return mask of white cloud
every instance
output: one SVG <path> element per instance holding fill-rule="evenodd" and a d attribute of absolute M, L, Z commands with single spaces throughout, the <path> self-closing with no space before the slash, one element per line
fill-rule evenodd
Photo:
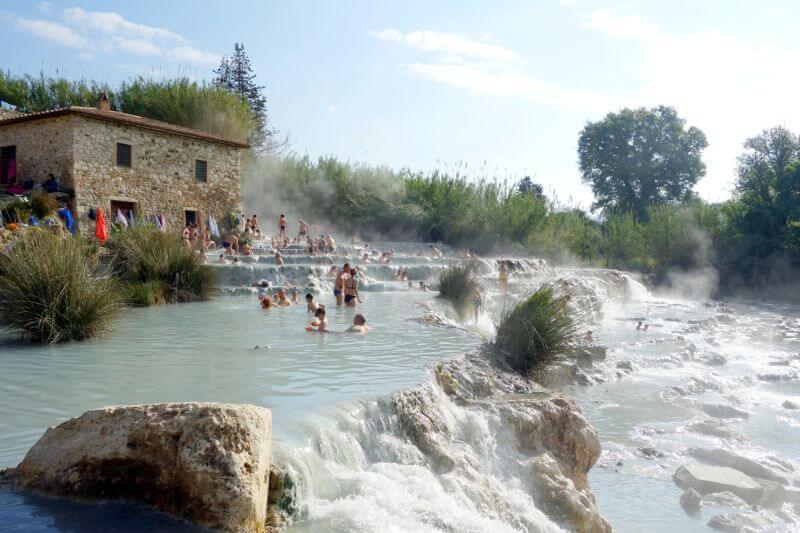
<path fill-rule="evenodd" d="M 221 57 L 219 54 L 201 51 L 190 46 L 182 46 L 171 49 L 168 55 L 173 61 L 186 62 L 196 64 L 212 65 L 216 64 L 220 61 Z"/>
<path fill-rule="evenodd" d="M 57 22 L 48 21 L 37 19 L 31 19 L 17 18 L 16 23 L 18 28 L 41 39 L 50 41 L 59 45 L 70 48 L 83 48 L 87 45 L 87 41 L 75 31 Z"/>
<path fill-rule="evenodd" d="M 64 47 L 77 49 L 82 51 L 78 56 L 82 59 L 93 57 L 95 53 L 104 54 L 112 54 L 125 53 L 143 56 L 162 56 L 172 61 L 206 66 L 214 64 L 220 60 L 220 55 L 193 47 L 186 38 L 165 28 L 150 26 L 133 22 L 114 12 L 87 11 L 77 6 L 63 10 L 63 21 L 18 18 L 11 14 L 10 18 L 16 27 L 40 39 L 56 43 Z M 47 2 L 43 2 L 38 5 L 40 11 L 50 13 L 51 5 Z"/>
<path fill-rule="evenodd" d="M 476 95 L 487 95 L 505 97 L 515 97 L 550 106 L 568 106 L 594 110 L 604 110 L 613 105 L 611 101 L 601 96 L 586 92 L 565 89 L 555 84 L 534 78 L 518 70 L 511 70 L 490 71 L 479 65 L 463 64 L 414 63 L 406 66 L 410 73 L 419 78 L 440 83 L 467 90 Z"/>
<path fill-rule="evenodd" d="M 156 45 L 150 42 L 144 40 L 130 39 L 120 37 L 114 38 L 114 43 L 122 50 L 139 55 L 161 55 L 161 49 Z"/>
<path fill-rule="evenodd" d="M 688 122 L 706 131 L 709 143 L 706 155 L 709 176 L 698 184 L 698 190 L 704 197 L 717 200 L 728 196 L 737 156 L 745 139 L 775 125 L 782 124 L 800 130 L 800 118 L 793 111 L 797 87 L 800 83 L 800 72 L 785 66 L 800 63 L 800 47 L 792 49 L 780 46 L 774 42 L 755 42 L 714 30 L 707 30 L 684 33 L 671 32 L 640 16 L 618 14 L 612 11 L 604 10 L 593 13 L 585 20 L 584 27 L 612 38 L 637 44 L 636 50 L 642 54 L 641 72 L 644 82 L 629 105 L 673 105 Z"/>
<path fill-rule="evenodd" d="M 519 60 L 519 56 L 514 52 L 501 46 L 474 41 L 457 34 L 432 31 L 428 30 L 414 31 L 403 33 L 395 29 L 386 29 L 376 32 L 372 32 L 373 36 L 382 40 L 399 43 L 422 51 L 441 54 L 447 59 L 460 61 L 474 59 L 495 62 L 505 62 L 512 63 Z"/>
<path fill-rule="evenodd" d="M 43 1 L 38 4 L 37 9 L 43 13 L 49 14 L 52 10 L 52 4 L 47 1 Z"/>
<path fill-rule="evenodd" d="M 167 29 L 139 24 L 127 20 L 119 14 L 114 12 L 86 11 L 80 8 L 74 7 L 63 10 L 66 23 L 84 28 L 111 35 L 118 35 L 143 39 L 149 41 L 170 41 L 180 43 L 187 42 L 183 37 Z"/>
<path fill-rule="evenodd" d="M 475 41 L 460 35 L 426 30 L 403 33 L 393 28 L 370 33 L 380 40 L 397 43 L 433 56 L 432 61 L 410 63 L 402 66 L 414 77 L 469 91 L 473 94 L 516 98 L 554 106 L 562 105 L 592 110 L 605 109 L 612 103 L 607 98 L 587 92 L 570 90 L 547 81 L 538 79 L 524 72 L 520 56 L 514 51 L 499 45 Z"/>

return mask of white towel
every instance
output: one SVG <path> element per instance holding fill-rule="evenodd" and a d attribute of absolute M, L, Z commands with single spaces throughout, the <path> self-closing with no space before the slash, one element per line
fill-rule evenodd
<path fill-rule="evenodd" d="M 118 209 L 116 215 L 117 221 L 125 227 L 127 228 L 129 224 L 128 225 L 128 221 L 121 211 L 121 210 Z"/>

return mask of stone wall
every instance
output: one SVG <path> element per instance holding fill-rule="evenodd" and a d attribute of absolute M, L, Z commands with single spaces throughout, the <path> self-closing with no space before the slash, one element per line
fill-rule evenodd
<path fill-rule="evenodd" d="M 185 209 L 197 210 L 199 221 L 205 222 L 210 213 L 220 222 L 231 211 L 238 212 L 240 203 L 239 181 L 241 157 L 241 149 L 222 144 L 82 117 L 71 117 L 74 122 L 74 169 L 77 217 L 84 231 L 91 231 L 95 224 L 88 219 L 88 209 L 102 207 L 107 214 L 112 200 L 135 202 L 137 216 L 150 218 L 159 212 L 168 215 L 169 227 L 176 230 L 183 224 Z M 132 146 L 132 163 L 130 168 L 116 165 L 116 143 L 124 143 Z M 207 160 L 207 182 L 198 182 L 195 178 L 195 159 Z"/>
<path fill-rule="evenodd" d="M 29 177 L 37 183 L 43 183 L 47 178 L 48 173 L 54 173 L 62 186 L 72 188 L 74 184 L 72 171 L 73 167 L 73 131 L 76 118 L 66 116 L 8 125 L 0 127 L 0 147 L 15 145 L 16 149 L 17 180 L 21 181 Z"/>

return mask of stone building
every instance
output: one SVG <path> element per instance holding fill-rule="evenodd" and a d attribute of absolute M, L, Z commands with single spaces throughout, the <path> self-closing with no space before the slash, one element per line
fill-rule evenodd
<path fill-rule="evenodd" d="M 150 218 L 163 213 L 175 229 L 186 220 L 204 223 L 211 214 L 219 221 L 225 220 L 230 212 L 238 213 L 240 208 L 240 171 L 242 152 L 249 147 L 247 143 L 214 134 L 111 110 L 107 98 L 102 97 L 96 107 L 71 107 L 43 112 L 0 118 L 0 188 L 4 189 L 27 180 L 43 183 L 51 172 L 55 175 L 62 191 L 68 193 L 69 206 L 83 231 L 91 232 L 95 226 L 89 218 L 90 211 L 101 207 L 110 219 L 118 210 L 127 215 L 131 210 L 136 219 Z"/>

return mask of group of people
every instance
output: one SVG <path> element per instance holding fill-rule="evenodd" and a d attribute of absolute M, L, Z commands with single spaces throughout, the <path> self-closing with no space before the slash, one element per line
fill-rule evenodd
<path fill-rule="evenodd" d="M 338 272 L 335 283 L 334 294 L 337 306 L 356 307 L 356 302 L 361 302 L 358 292 L 357 269 L 350 269 L 349 265 L 345 264 L 342 271 Z M 269 282 L 263 279 L 251 285 L 259 289 L 258 293 L 261 309 L 267 309 L 289 307 L 299 304 L 299 292 L 297 288 L 291 288 L 291 300 L 284 289 L 278 289 L 274 296 L 269 294 Z M 325 305 L 317 302 L 312 293 L 307 293 L 305 297 L 307 311 L 313 314 L 314 319 L 305 330 L 311 332 L 330 333 Z M 360 313 L 354 315 L 353 324 L 345 331 L 355 333 L 365 333 L 371 329 L 366 323 L 366 316 Z"/>

